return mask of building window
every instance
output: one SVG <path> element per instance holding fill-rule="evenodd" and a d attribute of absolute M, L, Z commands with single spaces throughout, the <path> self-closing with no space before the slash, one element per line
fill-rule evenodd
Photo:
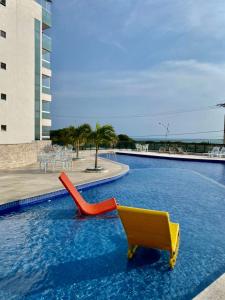
<path fill-rule="evenodd" d="M 51 114 L 48 112 L 42 112 L 42 119 L 46 119 L 51 120 Z"/>
<path fill-rule="evenodd" d="M 0 30 L 0 36 L 4 38 L 6 38 L 6 32 L 2 30 Z"/>
<path fill-rule="evenodd" d="M 6 0 L 0 0 L 0 4 L 4 5 L 5 7 L 6 5 Z"/>
<path fill-rule="evenodd" d="M 0 64 L 0 68 L 6 70 L 6 63 L 1 62 Z"/>
<path fill-rule="evenodd" d="M 7 125 L 1 125 L 1 131 L 7 131 Z"/>
<path fill-rule="evenodd" d="M 43 8 L 48 11 L 51 12 L 51 2 L 53 1 L 49 0 L 36 0 L 36 2 L 40 4 L 40 6 L 41 4 Z"/>
<path fill-rule="evenodd" d="M 50 106 L 51 102 L 49 101 L 47 101 L 43 100 L 42 103 L 42 111 L 45 112 L 50 112 Z"/>
<path fill-rule="evenodd" d="M 49 137 L 50 135 L 50 131 L 51 127 L 46 126 L 42 126 L 42 136 Z"/>
<path fill-rule="evenodd" d="M 1 93 L 1 100 L 5 100 L 6 102 L 7 96 L 7 95 L 3 93 Z"/>
<path fill-rule="evenodd" d="M 50 88 L 51 83 L 50 85 L 51 81 L 50 77 L 43 75 L 42 76 L 42 86 L 48 88 Z"/>

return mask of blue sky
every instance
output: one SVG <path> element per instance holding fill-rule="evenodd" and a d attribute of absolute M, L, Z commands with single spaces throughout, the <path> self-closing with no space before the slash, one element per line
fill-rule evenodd
<path fill-rule="evenodd" d="M 111 123 L 118 133 L 126 133 L 132 136 L 163 135 L 166 131 L 159 123 L 170 124 L 170 133 L 204 132 L 223 129 L 223 110 L 213 109 L 214 104 L 225 100 L 225 0 L 134 0 L 79 0 L 61 1 L 55 0 L 53 7 L 53 26 L 52 30 L 53 44 L 52 64 L 53 68 L 53 101 L 52 106 L 53 128 L 57 128 L 89 122 L 93 126 L 96 122 L 105 123 Z M 194 138 L 218 138 L 222 136 L 222 131 L 213 133 L 194 135 Z M 193 135 L 185 135 L 186 139 Z"/>

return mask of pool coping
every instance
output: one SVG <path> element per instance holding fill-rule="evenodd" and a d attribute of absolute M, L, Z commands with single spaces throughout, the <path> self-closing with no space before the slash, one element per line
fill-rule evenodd
<path fill-rule="evenodd" d="M 141 152 L 130 150 L 115 150 L 116 155 L 117 154 L 135 156 L 146 157 L 162 159 L 178 160 L 187 161 L 207 162 L 212 163 L 220 163 L 225 164 L 225 158 L 211 157 L 197 155 L 173 154 L 166 153 L 152 152 L 151 151 L 147 152 Z"/>
<path fill-rule="evenodd" d="M 11 212 L 15 212 L 21 210 L 19 209 L 39 204 L 45 202 L 49 201 L 54 200 L 63 196 L 69 195 L 68 191 L 65 189 L 58 189 L 47 193 L 41 194 L 34 196 L 17 200 L 2 204 L 0 204 L 0 216 Z M 84 182 L 76 185 L 77 189 L 80 191 L 84 191 L 94 187 L 106 184 L 120 179 L 125 176 L 129 173 L 130 169 L 128 165 L 113 161 L 110 160 L 106 158 L 101 157 L 101 159 L 106 160 L 108 160 L 123 167 L 122 171 L 121 171 L 116 175 L 111 176 L 107 176 L 103 178 L 91 181 Z"/>

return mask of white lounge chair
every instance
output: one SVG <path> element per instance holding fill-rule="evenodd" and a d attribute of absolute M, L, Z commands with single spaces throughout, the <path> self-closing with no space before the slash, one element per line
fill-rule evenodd
<path fill-rule="evenodd" d="M 135 144 L 137 152 L 138 151 L 142 151 L 142 145 L 140 144 Z"/>
<path fill-rule="evenodd" d="M 160 147 L 159 149 L 159 153 L 161 153 L 166 152 L 166 148 L 164 147 Z"/>
<path fill-rule="evenodd" d="M 144 144 L 146 145 L 142 145 L 142 150 L 146 152 L 148 152 L 149 144 Z"/>
<path fill-rule="evenodd" d="M 218 157 L 220 153 L 220 147 L 213 147 L 213 149 L 212 150 L 208 152 L 209 157 Z"/>
<path fill-rule="evenodd" d="M 222 147 L 221 151 L 220 149 L 219 157 L 222 157 L 220 158 L 225 157 L 225 147 Z"/>

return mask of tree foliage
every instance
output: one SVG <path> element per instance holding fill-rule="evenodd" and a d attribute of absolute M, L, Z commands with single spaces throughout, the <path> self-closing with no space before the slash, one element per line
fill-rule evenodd
<path fill-rule="evenodd" d="M 102 126 L 101 125 L 97 123 L 96 126 L 95 130 L 92 131 L 90 135 L 90 139 L 93 143 L 95 146 L 96 151 L 95 154 L 95 167 L 97 170 L 98 164 L 98 153 L 100 145 L 104 145 L 103 144 L 107 145 L 111 145 L 116 144 L 117 140 L 117 137 L 114 129 L 112 125 L 107 124 Z"/>

